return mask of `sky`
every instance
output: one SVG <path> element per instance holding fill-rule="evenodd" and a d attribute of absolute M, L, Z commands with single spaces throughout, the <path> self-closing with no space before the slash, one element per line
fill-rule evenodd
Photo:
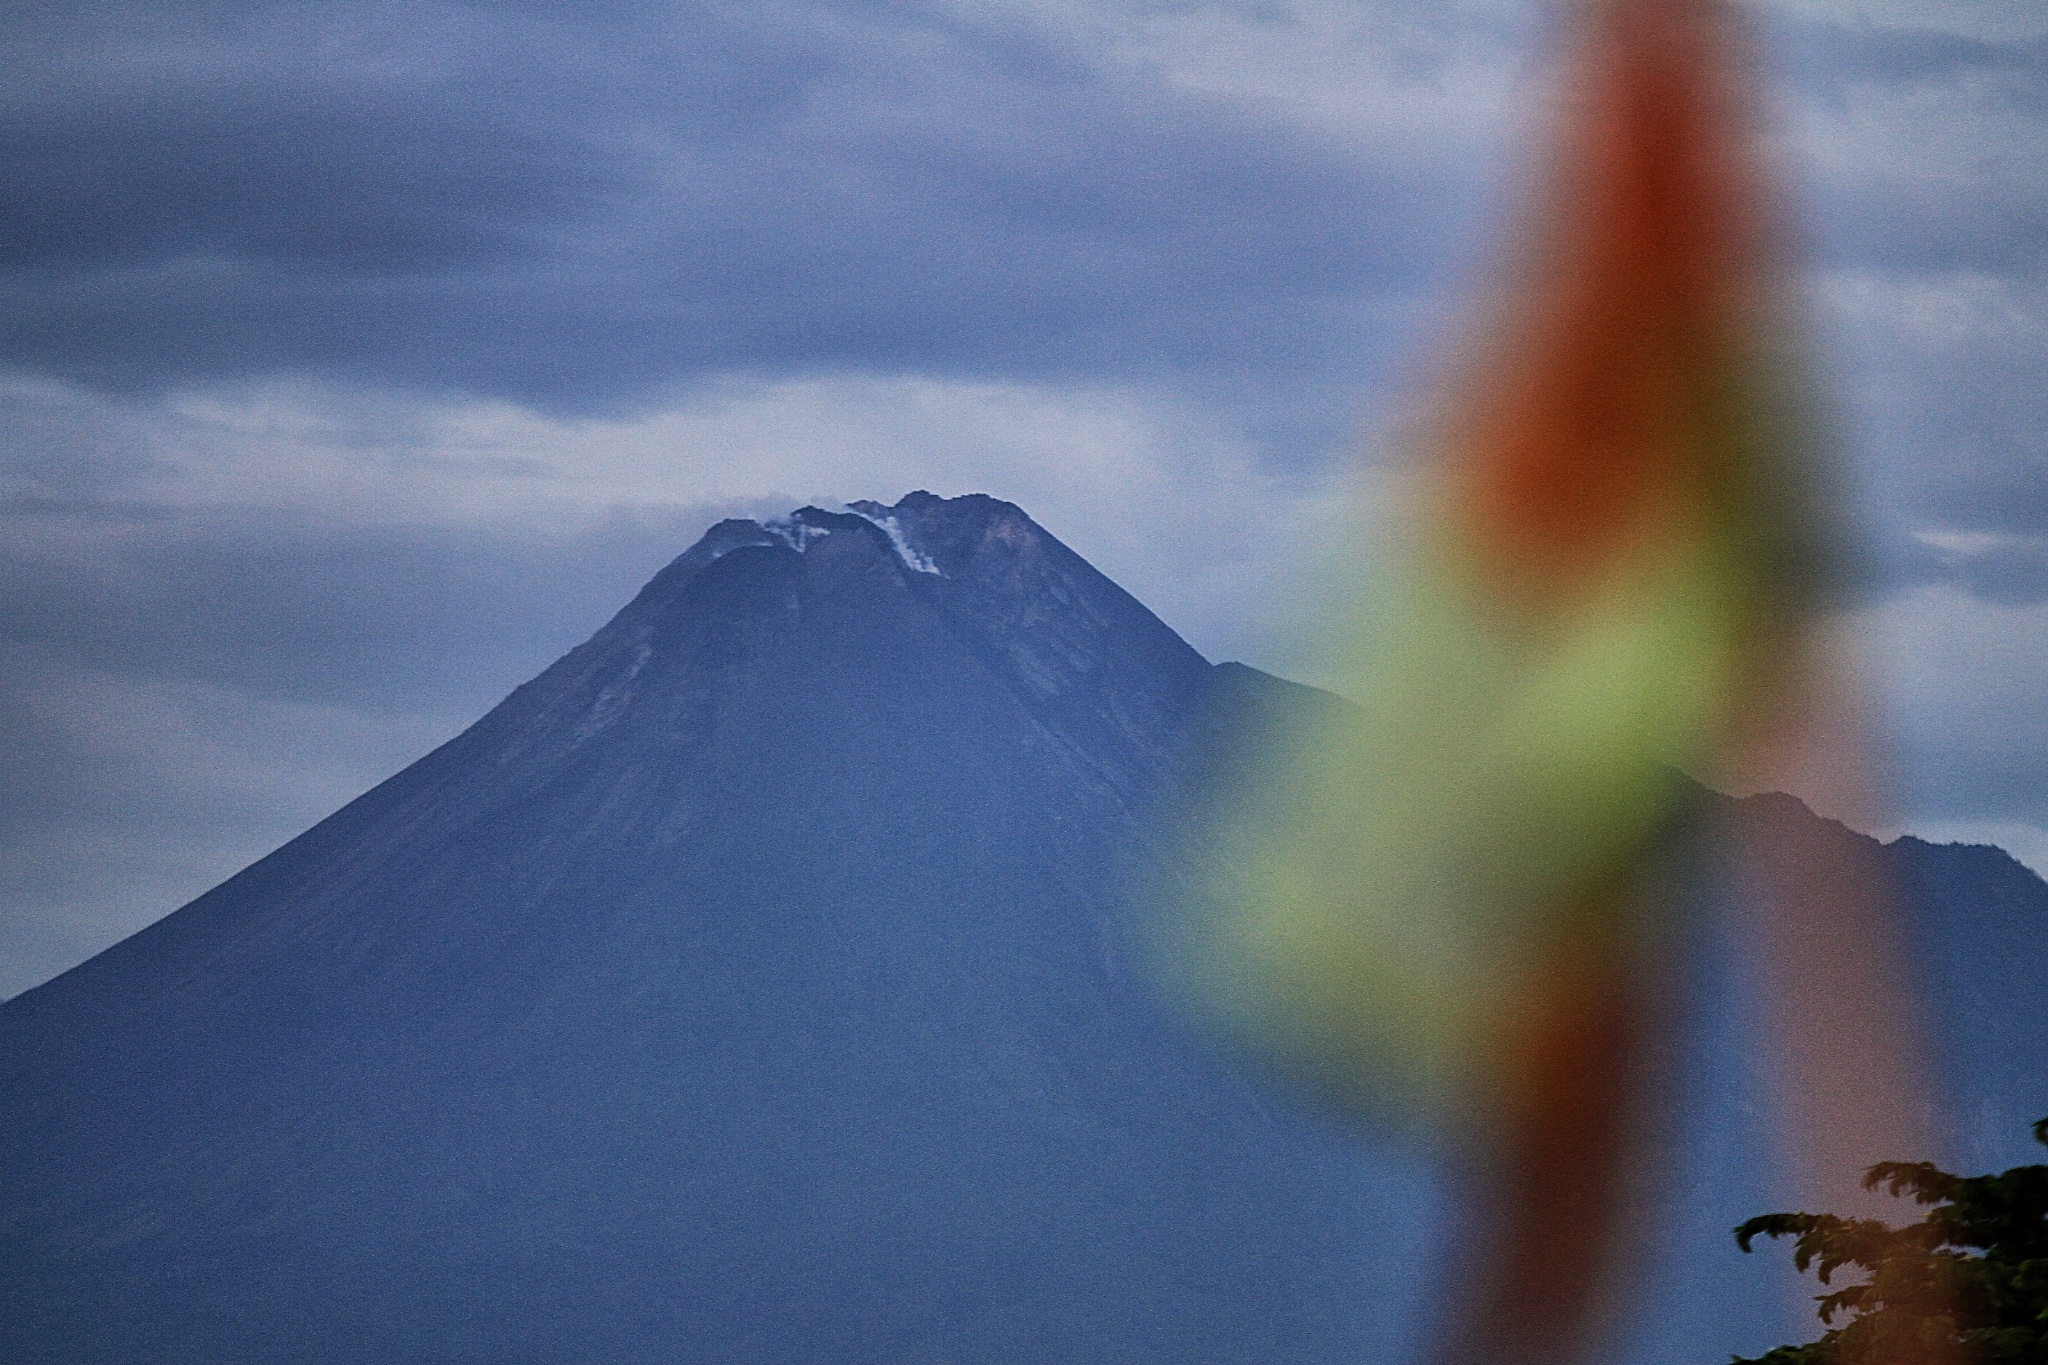
<path fill-rule="evenodd" d="M 450 736 L 599 625 L 713 520 L 926 489 L 1014 500 L 1205 651 L 1314 681 L 1317 665 L 1288 624 L 1302 567 L 1367 515 L 1361 501 L 1475 293 L 1539 131 L 1549 10 L 1526 0 L 760 0 L 737 3 L 73 0 L 7 7 L 0 40 L 0 997 L 40 982 L 185 902 Z M 1824 435 L 1870 561 L 1836 627 L 1861 659 L 1873 731 L 1884 735 L 1895 828 L 2001 845 L 2048 871 L 2048 8 L 2035 0 L 1755 0 L 1775 158 Z"/>

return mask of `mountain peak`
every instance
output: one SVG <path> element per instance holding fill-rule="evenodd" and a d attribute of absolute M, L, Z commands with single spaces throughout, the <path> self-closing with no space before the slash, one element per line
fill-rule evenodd
<path fill-rule="evenodd" d="M 812 626 L 842 633 L 860 618 L 876 644 L 902 630 L 939 632 L 1015 696 L 1050 736 L 1103 764 L 1111 787 L 1134 793 L 1165 758 L 1181 715 L 1209 685 L 1207 661 L 1152 613 L 1011 503 L 980 493 L 947 499 L 919 489 L 890 504 L 864 499 L 833 510 L 809 504 L 775 519 L 721 521 L 668 567 L 605 629 L 536 682 L 539 689 L 563 671 L 584 673 L 570 709 L 616 707 L 626 688 L 647 689 L 641 673 L 659 674 L 675 650 L 658 644 L 692 619 L 716 617 L 721 638 L 775 654 L 780 632 Z M 730 628 L 747 619 L 760 628 L 736 634 Z"/>
<path fill-rule="evenodd" d="M 864 499 L 835 510 L 808 504 L 776 519 L 721 521 L 659 574 L 612 623 L 558 666 L 599 654 L 615 658 L 601 673 L 614 674 L 648 642 L 697 612 L 706 593 L 725 601 L 741 578 L 763 578 L 745 613 L 761 620 L 843 619 L 847 602 L 857 596 L 876 611 L 906 611 L 934 623 L 1016 691 L 1050 729 L 1071 739 L 1092 732 L 1082 747 L 1098 751 L 1104 740 L 1144 767 L 1160 756 L 1154 736 L 1208 685 L 1208 662 L 1147 609 L 1009 502 L 982 493 L 946 498 L 918 489 L 891 505 Z M 730 561 L 744 552 L 753 569 Z M 818 595 L 817 614 L 802 604 Z"/>
<path fill-rule="evenodd" d="M 988 542 L 1016 549 L 1057 542 L 1016 505 L 978 492 L 948 499 L 917 489 L 891 504 L 861 499 L 835 509 L 806 504 L 782 516 L 759 520 L 730 518 L 715 525 L 665 572 L 664 577 L 687 577 L 733 550 L 778 544 L 800 554 L 836 533 L 865 537 L 894 555 L 908 571 L 941 577 L 966 566 Z"/>

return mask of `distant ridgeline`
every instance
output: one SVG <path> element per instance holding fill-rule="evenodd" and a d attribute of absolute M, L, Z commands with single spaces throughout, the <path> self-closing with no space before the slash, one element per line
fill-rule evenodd
<path fill-rule="evenodd" d="M 71 972 L 0 1006 L 0 1361 L 62 1365 L 374 1361 L 1330 1365 L 1401 1360 L 1417 1341 L 1446 1224 L 1443 1193 L 1422 1161 L 1244 1073 L 1154 1003 L 1126 889 L 1169 838 L 1157 823 L 1223 743 L 1329 698 L 1240 666 L 1209 664 L 1152 614 L 1006 502 L 916 494 L 896 504 L 718 524 L 599 632 L 453 740 L 209 894 Z M 1652 1317 L 1628 1358 L 1659 1365 L 1758 1350 L 1806 1332 L 1805 1290 L 1785 1265 L 1739 1254 L 1727 1230 L 1788 1195 L 1771 1173 L 1751 1011 L 1707 915 L 1672 1172 L 1676 1240 L 1645 1262 Z M 2021 1160 L 2026 1123 L 2048 1109 L 2048 887 L 1997 850 L 1900 840 L 1885 855 L 1909 885 L 1958 1117 L 1950 1158 L 1974 1170 Z M 1814 822 L 1796 801 L 1762 798 L 1747 818 Z"/>

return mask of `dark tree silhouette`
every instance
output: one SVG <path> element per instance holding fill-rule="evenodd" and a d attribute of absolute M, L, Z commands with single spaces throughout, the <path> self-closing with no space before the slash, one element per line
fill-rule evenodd
<path fill-rule="evenodd" d="M 1800 1272 L 1812 1270 L 1825 1287 L 1846 1267 L 1857 1273 L 1855 1280 L 1818 1297 L 1820 1319 L 1828 1331 L 1814 1343 L 1776 1348 L 1757 1358 L 1734 1357 L 1736 1365 L 2043 1365 L 2048 1362 L 2048 1165 L 2019 1166 L 1991 1176 L 1961 1177 L 1924 1162 L 1883 1162 L 1867 1170 L 1863 1187 L 1909 1197 L 1929 1210 L 1920 1221 L 1896 1228 L 1874 1219 L 1803 1213 L 1773 1213 L 1750 1219 L 1734 1230 L 1737 1242 L 1748 1253 L 1756 1236 L 1795 1237 L 1794 1262 Z M 2048 1145 L 2048 1118 L 2033 1127 L 2036 1140 Z"/>

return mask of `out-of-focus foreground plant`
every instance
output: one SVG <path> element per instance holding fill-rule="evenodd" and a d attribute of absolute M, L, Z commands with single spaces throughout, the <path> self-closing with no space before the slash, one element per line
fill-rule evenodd
<path fill-rule="evenodd" d="M 2028 1165 L 1974 1178 L 1954 1175 L 1926 1162 L 1883 1162 L 1868 1169 L 1864 1188 L 1907 1197 L 1930 1209 L 1922 1220 L 1897 1229 L 1875 1219 L 1804 1213 L 1771 1213 L 1747 1220 L 1734 1233 L 1745 1253 L 1759 1236 L 1795 1238 L 1794 1265 L 1829 1287 L 1845 1268 L 1855 1280 L 1818 1297 L 1819 1317 L 1829 1330 L 1815 1343 L 1777 1348 L 1755 1359 L 1735 1357 L 1736 1365 L 2038 1365 L 2048 1361 L 2048 1165 Z M 2048 1145 L 2048 1118 L 2034 1124 L 2035 1139 Z"/>

